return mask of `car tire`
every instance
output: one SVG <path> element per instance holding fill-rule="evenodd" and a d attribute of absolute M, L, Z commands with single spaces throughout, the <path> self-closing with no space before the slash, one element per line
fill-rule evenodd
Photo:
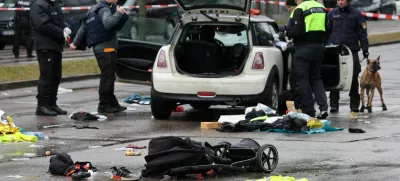
<path fill-rule="evenodd" d="M 278 82 L 276 78 L 274 78 L 267 82 L 265 94 L 265 96 L 261 102 L 262 103 L 266 105 L 275 110 L 278 110 L 279 102 L 279 86 Z"/>
<path fill-rule="evenodd" d="M 173 107 L 171 102 L 165 100 L 160 97 L 156 96 L 154 88 L 152 88 L 151 91 L 151 110 L 154 117 L 154 118 L 163 120 L 164 119 L 168 119 L 170 116 L 172 112 Z"/>
<path fill-rule="evenodd" d="M 132 26 L 130 30 L 130 38 L 133 40 L 137 40 L 138 38 L 138 32 L 136 27 L 134 26 Z"/>
<path fill-rule="evenodd" d="M 199 102 L 195 103 L 192 103 L 189 105 L 195 109 L 200 109 L 205 110 L 210 108 L 211 106 L 211 104 L 206 102 Z"/>
<path fill-rule="evenodd" d="M 0 50 L 4 50 L 5 46 L 6 46 L 5 43 L 0 43 Z"/>

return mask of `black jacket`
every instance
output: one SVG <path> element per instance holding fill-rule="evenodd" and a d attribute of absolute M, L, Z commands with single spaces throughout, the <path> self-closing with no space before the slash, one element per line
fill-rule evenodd
<path fill-rule="evenodd" d="M 35 46 L 36 50 L 40 50 L 45 49 L 57 51 L 63 51 L 63 47 L 65 42 L 63 31 L 66 26 L 64 20 L 61 8 L 57 6 L 49 0 L 34 0 L 31 5 L 30 10 L 30 21 L 31 19 L 33 37 L 35 40 Z"/>

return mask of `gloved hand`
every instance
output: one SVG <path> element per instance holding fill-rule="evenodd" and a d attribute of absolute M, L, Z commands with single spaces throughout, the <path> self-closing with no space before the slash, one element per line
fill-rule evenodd
<path fill-rule="evenodd" d="M 70 28 L 66 27 L 65 27 L 63 31 L 64 35 L 64 38 L 67 40 L 68 39 L 70 34 L 71 34 L 71 32 Z"/>
<path fill-rule="evenodd" d="M 286 30 L 286 25 L 282 26 L 279 27 L 279 32 L 285 32 Z"/>
<path fill-rule="evenodd" d="M 369 54 L 368 50 L 363 50 L 363 53 L 364 59 L 368 59 L 369 55 Z"/>

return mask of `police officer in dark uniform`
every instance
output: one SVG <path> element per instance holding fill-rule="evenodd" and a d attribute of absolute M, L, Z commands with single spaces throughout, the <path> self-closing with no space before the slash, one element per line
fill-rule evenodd
<path fill-rule="evenodd" d="M 33 41 L 31 37 L 31 30 L 29 14 L 29 10 L 16 10 L 15 14 L 14 25 L 14 32 L 15 30 L 14 38 L 13 53 L 15 57 L 15 58 L 19 58 L 19 52 L 21 37 L 25 40 L 25 45 L 27 52 L 27 57 L 29 58 L 33 58 L 32 51 Z M 29 0 L 20 0 L 16 1 L 15 6 L 17 8 L 29 8 L 30 4 Z"/>
<path fill-rule="evenodd" d="M 62 72 L 62 52 L 64 43 L 71 33 L 71 30 L 66 25 L 63 16 L 61 8 L 55 4 L 55 0 L 33 0 L 30 9 L 30 19 L 32 23 L 33 36 L 35 39 L 35 47 L 40 69 L 40 76 L 38 86 L 38 95 L 37 93 L 38 106 L 36 112 L 37 115 L 51 116 L 55 116 L 59 114 L 67 114 L 67 111 L 61 109 L 56 105 L 58 88 L 61 80 Z"/>
<path fill-rule="evenodd" d="M 326 11 L 323 5 L 313 0 L 297 0 L 297 6 L 291 14 L 290 18 L 292 19 L 287 31 L 287 36 L 293 40 L 295 48 L 294 63 L 294 76 L 296 76 L 296 90 L 301 101 L 299 105 L 302 112 L 314 117 L 315 117 L 314 101 L 312 93 L 314 92 L 315 98 L 319 106 L 320 112 L 317 117 L 324 120 L 328 115 L 327 111 L 328 107 L 325 91 L 321 77 L 321 68 L 322 60 L 324 59 L 326 30 Z"/>
<path fill-rule="evenodd" d="M 114 89 L 116 66 L 116 53 L 118 46 L 117 34 L 116 32 L 122 28 L 129 17 L 125 12 L 125 9 L 121 7 L 117 7 L 116 0 L 102 0 L 96 5 L 91 7 L 84 21 L 79 29 L 74 41 L 70 44 L 70 48 L 74 50 L 78 47 L 80 50 L 84 46 L 93 47 L 93 51 L 97 60 L 101 73 L 99 89 L 99 96 L 100 102 L 98 108 L 98 113 L 114 113 L 126 110 L 127 108 L 120 105 L 114 94 Z"/>
<path fill-rule="evenodd" d="M 350 108 L 352 112 L 359 112 L 360 101 L 359 86 L 358 76 L 361 71 L 361 66 L 358 54 L 358 52 L 360 49 L 360 42 L 364 58 L 368 58 L 369 54 L 368 50 L 368 46 L 367 27 L 366 22 L 360 11 L 350 5 L 350 0 L 337 0 L 338 7 L 331 10 L 328 14 L 328 28 L 331 34 L 329 41 L 330 44 L 345 45 L 351 49 L 353 58 L 353 66 L 354 64 L 352 83 L 349 95 L 350 97 Z M 339 106 L 339 95 L 340 95 L 338 91 L 330 91 L 330 105 L 331 107 L 330 112 L 338 112 Z"/>

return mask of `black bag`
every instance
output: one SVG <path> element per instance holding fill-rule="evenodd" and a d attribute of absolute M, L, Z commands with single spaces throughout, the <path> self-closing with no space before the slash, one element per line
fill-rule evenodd
<path fill-rule="evenodd" d="M 74 165 L 74 163 L 70 156 L 66 153 L 59 153 L 54 156 L 50 158 L 50 163 L 48 172 L 55 175 L 63 175 L 65 176 L 68 169 L 69 168 Z"/>
<path fill-rule="evenodd" d="M 148 155 L 144 157 L 147 163 L 145 166 L 146 169 L 142 171 L 142 177 L 159 178 L 163 178 L 164 175 L 168 175 L 168 173 L 171 169 L 176 168 L 187 166 L 205 165 L 214 163 L 213 162 L 211 157 L 216 155 L 210 144 L 206 142 L 198 142 L 194 141 L 189 138 L 183 139 L 179 137 L 170 136 L 168 137 L 161 137 L 153 139 L 149 142 L 148 151 Z"/>

